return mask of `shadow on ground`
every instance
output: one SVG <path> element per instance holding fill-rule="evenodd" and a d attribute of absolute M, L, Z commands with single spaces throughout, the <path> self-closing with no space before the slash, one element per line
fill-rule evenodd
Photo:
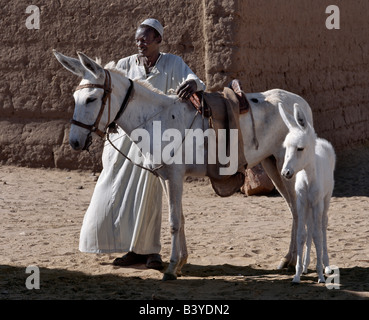
<path fill-rule="evenodd" d="M 340 269 L 341 288 L 337 290 L 328 290 L 325 285 L 316 283 L 317 278 L 314 271 L 302 277 L 302 284 L 292 286 L 291 281 L 293 274 L 287 271 L 267 270 L 249 266 L 245 267 L 229 265 L 213 265 L 207 266 L 188 264 L 183 269 L 184 275 L 176 281 L 163 282 L 159 280 L 108 274 L 100 275 L 91 275 L 80 272 L 57 269 L 40 268 L 40 289 L 27 289 L 25 284 L 27 277 L 31 275 L 25 273 L 26 267 L 19 267 L 0 265 L 0 300 L 48 300 L 88 300 L 93 299 L 112 300 L 171 300 L 175 299 L 184 300 L 229 300 L 252 299 L 361 299 L 368 297 L 369 287 L 369 268 L 356 267 L 352 268 Z"/>

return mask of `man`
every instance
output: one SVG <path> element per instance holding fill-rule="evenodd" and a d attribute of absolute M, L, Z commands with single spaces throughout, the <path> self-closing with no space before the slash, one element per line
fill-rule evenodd
<path fill-rule="evenodd" d="M 108 143 L 104 148 L 102 157 L 103 169 L 98 180 L 89 206 L 84 218 L 80 236 L 80 251 L 98 253 L 129 252 L 120 258 L 115 259 L 113 265 L 126 266 L 144 262 L 148 268 L 159 269 L 163 268 L 160 252 L 161 248 L 160 240 L 162 193 L 162 189 L 159 179 L 150 173 L 134 165 L 112 148 Z M 152 19 L 146 19 L 137 29 L 135 37 L 138 54 L 121 59 L 117 65 L 129 78 L 145 80 L 166 94 L 173 89 L 181 99 L 189 99 L 194 92 L 205 90 L 205 85 L 191 70 L 179 56 L 160 52 L 160 46 L 163 36 L 163 28 L 159 21 Z M 137 146 L 131 142 L 122 130 L 118 127 L 118 133 L 112 134 L 110 138 L 119 149 L 129 157 L 137 153 Z"/>

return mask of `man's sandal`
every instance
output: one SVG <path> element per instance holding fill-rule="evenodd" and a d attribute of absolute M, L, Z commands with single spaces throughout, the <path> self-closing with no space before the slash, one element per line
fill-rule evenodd
<path fill-rule="evenodd" d="M 113 265 L 118 266 L 129 266 L 137 264 L 142 264 L 146 262 L 148 257 L 147 255 L 143 255 L 137 254 L 133 252 L 128 252 L 128 253 L 124 255 L 120 258 L 116 258 L 113 262 Z"/>
<path fill-rule="evenodd" d="M 160 254 L 150 254 L 147 256 L 146 267 L 150 269 L 161 270 L 164 268 L 163 263 L 161 259 L 161 258 Z"/>

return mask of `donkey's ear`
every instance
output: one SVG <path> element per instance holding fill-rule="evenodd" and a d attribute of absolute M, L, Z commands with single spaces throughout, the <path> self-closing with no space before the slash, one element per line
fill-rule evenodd
<path fill-rule="evenodd" d="M 303 108 L 296 103 L 294 105 L 294 117 L 297 124 L 302 130 L 307 130 L 308 128 L 308 122 L 304 111 Z"/>
<path fill-rule="evenodd" d="M 54 49 L 53 48 L 53 52 L 58 61 L 68 70 L 73 73 L 79 76 L 83 77 L 85 70 L 83 66 L 79 60 L 74 58 L 68 57 L 58 52 Z"/>
<path fill-rule="evenodd" d="M 288 114 L 284 111 L 284 107 L 283 107 L 282 103 L 278 102 L 279 112 L 284 122 L 288 128 L 290 130 L 296 127 L 296 124 L 294 123 L 294 119 Z"/>
<path fill-rule="evenodd" d="M 104 74 L 104 69 L 98 64 L 90 58 L 81 52 L 77 52 L 77 53 L 82 64 L 93 76 L 97 79 L 103 76 Z"/>

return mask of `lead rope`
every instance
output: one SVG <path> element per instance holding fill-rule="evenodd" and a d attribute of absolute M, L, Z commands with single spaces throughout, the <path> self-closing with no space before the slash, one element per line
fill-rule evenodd
<path fill-rule="evenodd" d="M 157 177 L 159 177 L 158 173 L 155 171 L 163 167 L 163 165 L 161 165 L 153 169 L 146 167 L 143 166 L 139 164 L 134 162 L 132 159 L 127 156 L 116 147 L 112 142 L 109 137 L 109 132 L 106 133 L 106 138 L 107 140 L 113 148 L 125 158 L 133 164 L 141 168 L 142 169 L 146 170 L 153 174 Z"/>

